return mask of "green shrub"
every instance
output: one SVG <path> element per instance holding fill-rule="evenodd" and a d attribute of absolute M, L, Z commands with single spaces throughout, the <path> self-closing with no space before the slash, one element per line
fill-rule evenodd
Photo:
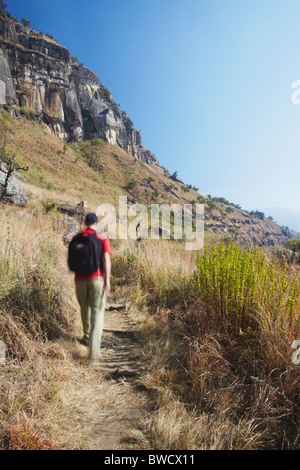
<path fill-rule="evenodd" d="M 29 27 L 31 26 L 31 22 L 28 20 L 24 18 L 23 17 L 21 21 L 24 26 Z"/>
<path fill-rule="evenodd" d="M 28 120 L 31 120 L 32 118 L 35 114 L 34 110 L 30 108 L 25 107 L 21 107 L 20 110 L 20 114 Z"/>
<path fill-rule="evenodd" d="M 128 184 L 128 189 L 131 190 L 135 188 L 138 184 L 136 180 L 134 179 L 132 179 Z"/>
<path fill-rule="evenodd" d="M 57 204 L 46 201 L 42 200 L 41 203 L 43 207 L 45 213 L 47 213 L 53 211 L 55 209 L 56 205 Z"/>
<path fill-rule="evenodd" d="M 121 113 L 125 127 L 128 132 L 132 130 L 133 128 L 133 123 L 129 117 L 127 115 L 125 111 L 121 111 Z"/>
<path fill-rule="evenodd" d="M 225 244 L 215 245 L 211 248 L 206 248 L 203 253 L 199 253 L 195 278 L 198 295 L 209 306 L 212 321 L 217 323 L 220 319 L 225 328 L 232 328 L 235 332 L 244 331 L 249 327 L 254 329 L 268 325 L 268 320 L 273 321 L 282 319 L 293 327 L 299 325 L 300 315 L 300 295 L 298 279 L 290 280 L 286 272 L 286 266 L 282 267 L 275 261 L 268 261 L 263 251 L 259 248 L 251 249 L 243 249 L 239 244 L 231 243 L 226 245 Z M 266 315 L 258 318 L 261 311 Z"/>
<path fill-rule="evenodd" d="M 251 211 L 250 214 L 252 216 L 261 219 L 259 220 L 264 220 L 265 216 L 265 214 L 263 212 L 259 211 Z"/>
<path fill-rule="evenodd" d="M 98 89 L 100 95 L 103 100 L 111 104 L 114 104 L 114 101 L 112 100 L 110 91 L 104 86 L 102 85 L 100 85 Z"/>
<path fill-rule="evenodd" d="M 207 204 L 209 210 L 213 210 L 217 208 L 217 206 L 215 202 L 212 202 L 212 200 L 209 200 L 208 199 Z"/>
<path fill-rule="evenodd" d="M 292 239 L 288 240 L 285 244 L 285 247 L 290 250 L 295 254 L 295 253 L 300 252 L 300 239 L 298 238 L 294 238 L 296 239 Z"/>

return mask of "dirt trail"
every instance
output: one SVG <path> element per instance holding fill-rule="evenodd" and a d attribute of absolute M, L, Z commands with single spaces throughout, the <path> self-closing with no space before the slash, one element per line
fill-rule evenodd
<path fill-rule="evenodd" d="M 141 440 L 146 446 L 146 440 L 139 428 L 139 423 L 144 420 L 148 403 L 145 393 L 139 390 L 138 382 L 143 373 L 143 366 L 139 352 L 140 331 L 137 325 L 130 320 L 126 312 L 125 305 L 107 305 L 99 364 L 93 368 L 106 380 L 118 386 L 118 402 L 112 408 L 110 413 L 105 413 L 94 426 L 92 430 L 93 439 L 97 450 L 130 449 L 141 449 Z"/>

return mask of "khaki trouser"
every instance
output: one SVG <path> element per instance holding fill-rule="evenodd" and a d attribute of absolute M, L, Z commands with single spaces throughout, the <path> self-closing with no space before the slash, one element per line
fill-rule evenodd
<path fill-rule="evenodd" d="M 104 279 L 99 277 L 99 278 L 92 280 L 79 280 L 75 282 L 77 298 L 80 306 L 84 337 L 85 336 L 89 338 L 89 359 L 92 361 L 97 360 L 100 347 L 104 322 L 104 316 L 106 301 L 106 295 L 104 291 Z"/>

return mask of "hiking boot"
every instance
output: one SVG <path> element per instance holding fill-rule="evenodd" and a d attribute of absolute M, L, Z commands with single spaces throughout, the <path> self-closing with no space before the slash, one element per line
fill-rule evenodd
<path fill-rule="evenodd" d="M 99 370 L 100 364 L 99 360 L 97 359 L 92 359 L 94 360 L 89 359 L 88 366 L 89 369 L 98 370 Z"/>
<path fill-rule="evenodd" d="M 84 335 L 82 339 L 79 340 L 80 344 L 85 345 L 83 346 L 88 346 L 89 342 L 89 337 L 85 335 Z"/>

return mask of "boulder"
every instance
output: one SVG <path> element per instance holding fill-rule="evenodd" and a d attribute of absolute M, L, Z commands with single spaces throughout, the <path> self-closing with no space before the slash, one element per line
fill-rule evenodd
<path fill-rule="evenodd" d="M 80 206 L 73 206 L 69 204 L 61 204 L 57 206 L 57 210 L 61 213 L 65 214 L 77 220 L 80 224 L 84 222 L 86 214 L 86 211 L 84 207 Z"/>
<path fill-rule="evenodd" d="M 27 207 L 27 199 L 22 190 L 16 178 L 12 174 L 9 179 L 6 193 L 6 197 L 8 201 L 16 205 L 23 207 Z M 4 163 L 0 163 L 0 190 L 1 194 L 5 185 L 6 174 L 3 170 L 7 169 L 6 168 Z"/>

